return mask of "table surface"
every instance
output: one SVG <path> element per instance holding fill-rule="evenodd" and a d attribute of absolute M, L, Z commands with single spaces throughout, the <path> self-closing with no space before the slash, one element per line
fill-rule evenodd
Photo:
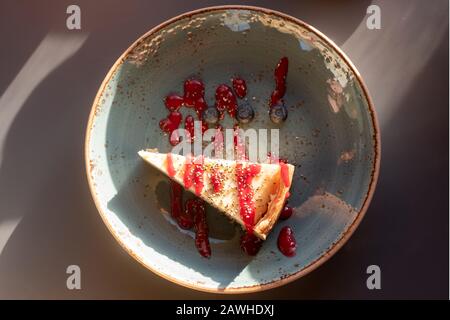
<path fill-rule="evenodd" d="M 67 1 L 10 1 L 0 3 L 0 37 L 3 41 L 0 61 L 0 298 L 97 298 L 128 299 L 283 298 L 287 299 L 402 298 L 447 298 L 449 285 L 448 154 L 448 38 L 448 0 L 437 0 L 431 5 L 425 1 L 322 0 L 318 1 L 232 1 L 276 9 L 306 21 L 326 34 L 344 50 L 357 67 L 368 85 L 379 116 L 382 138 L 382 160 L 378 187 L 366 217 L 348 243 L 328 262 L 307 276 L 280 288 L 244 296 L 225 296 L 194 291 L 171 283 L 148 271 L 121 249 L 101 221 L 87 187 L 83 157 L 85 126 L 93 99 L 104 76 L 120 54 L 139 36 L 160 22 L 185 11 L 221 3 L 222 1 L 142 1 L 76 1 L 81 8 L 82 30 L 70 31 L 65 26 Z M 366 286 L 366 267 L 372 264 L 381 266 L 382 290 L 368 290 Z M 66 267 L 72 264 L 81 266 L 82 290 L 66 289 Z M 366 26 L 366 9 L 372 3 L 381 7 L 382 30 L 369 30 Z"/>

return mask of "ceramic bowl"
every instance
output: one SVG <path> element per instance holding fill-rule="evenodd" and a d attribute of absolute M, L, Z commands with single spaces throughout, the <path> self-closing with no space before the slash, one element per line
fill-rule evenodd
<path fill-rule="evenodd" d="M 103 82 L 94 101 L 87 128 L 85 155 L 89 186 L 97 208 L 106 226 L 125 250 L 146 267 L 164 278 L 184 286 L 210 292 L 235 293 L 252 292 L 276 287 L 299 278 L 313 270 L 330 258 L 349 238 L 364 216 L 375 188 L 380 160 L 380 144 L 376 116 L 367 90 L 354 66 L 339 48 L 320 32 L 302 21 L 281 13 L 256 7 L 227 6 L 207 8 L 187 13 L 167 21 L 149 31 L 130 46 L 112 67 Z M 213 105 L 215 88 L 221 83 L 229 83 L 231 77 L 238 75 L 247 80 L 248 96 L 256 110 L 256 116 L 250 127 L 273 128 L 267 113 L 267 102 L 274 87 L 273 71 L 279 59 L 284 56 L 290 60 L 285 101 L 289 109 L 289 118 L 280 130 L 280 154 L 296 166 L 290 201 L 294 209 L 294 216 L 277 224 L 256 257 L 248 257 L 239 248 L 240 229 L 210 207 L 207 211 L 212 251 L 211 259 L 202 258 L 195 248 L 192 232 L 179 229 L 169 216 L 168 179 L 138 158 L 137 151 L 147 148 L 157 148 L 164 153 L 170 150 L 168 139 L 159 128 L 159 120 L 168 115 L 162 99 L 169 93 L 175 91 L 182 93 L 184 80 L 193 76 L 201 78 L 205 83 L 207 103 Z M 285 224 L 294 230 L 298 247 L 296 255 L 291 258 L 284 257 L 277 249 L 277 234 Z"/>

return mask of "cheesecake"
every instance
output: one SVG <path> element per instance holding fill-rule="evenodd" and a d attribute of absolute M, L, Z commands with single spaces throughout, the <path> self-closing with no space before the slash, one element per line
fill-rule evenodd
<path fill-rule="evenodd" d="M 255 163 L 247 161 L 243 161 L 198 157 L 185 156 L 169 153 L 160 153 L 156 150 L 149 149 L 137 152 L 144 160 L 176 182 L 208 203 L 253 234 L 264 241 L 278 219 L 287 197 L 288 197 L 294 171 L 294 165 L 283 163 Z"/>

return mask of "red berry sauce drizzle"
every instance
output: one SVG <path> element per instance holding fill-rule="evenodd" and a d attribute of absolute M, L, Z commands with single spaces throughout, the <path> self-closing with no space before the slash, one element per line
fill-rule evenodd
<path fill-rule="evenodd" d="M 193 217 L 193 225 L 195 229 L 195 244 L 200 255 L 208 259 L 211 255 L 211 250 L 208 235 L 208 227 L 206 219 L 206 214 L 204 201 L 199 198 L 191 199 L 186 201 L 186 216 Z"/>
<path fill-rule="evenodd" d="M 175 176 L 176 172 L 173 165 L 173 160 L 171 152 L 166 155 L 166 163 L 168 176 L 172 178 L 173 177 Z"/>
<path fill-rule="evenodd" d="M 215 95 L 216 103 L 216 107 L 220 115 L 219 119 L 223 119 L 224 115 L 224 111 L 227 111 L 229 115 L 234 119 L 236 114 L 237 108 L 237 100 L 232 90 L 227 84 L 222 84 L 217 87 Z"/>
<path fill-rule="evenodd" d="M 194 181 L 195 193 L 198 197 L 200 195 L 203 189 L 204 185 L 203 181 L 204 167 L 204 163 L 203 156 L 199 156 L 196 160 L 194 164 L 193 179 Z"/>
<path fill-rule="evenodd" d="M 215 168 L 211 168 L 210 179 L 213 186 L 213 189 L 215 193 L 218 193 L 222 191 L 223 185 L 222 180 L 223 182 L 223 173 Z"/>
<path fill-rule="evenodd" d="M 188 189 L 194 186 L 195 192 L 198 197 L 203 190 L 204 184 L 203 180 L 204 166 L 203 156 L 199 156 L 194 160 L 191 156 L 187 156 L 184 167 L 184 173 L 183 180 L 185 188 Z"/>
<path fill-rule="evenodd" d="M 239 98 L 242 99 L 246 96 L 247 90 L 247 88 L 245 80 L 241 78 L 237 77 L 232 79 L 232 83 L 234 91 Z"/>
<path fill-rule="evenodd" d="M 181 185 L 171 180 L 170 187 L 170 199 L 171 215 L 181 228 L 186 229 L 191 229 L 195 226 L 195 244 L 200 254 L 206 258 L 210 257 L 211 252 L 208 235 L 208 228 L 206 220 L 205 207 L 204 201 L 199 198 L 190 199 L 185 202 L 185 209 L 183 210 L 182 194 L 183 190 Z M 194 186 L 196 194 L 200 194 L 203 188 L 203 158 L 201 156 L 194 161 L 191 156 L 186 158 L 186 162 L 184 166 L 184 173 L 183 182 L 186 189 Z M 167 174 L 172 178 L 176 173 L 173 166 L 172 154 L 168 153 L 166 157 Z"/>
<path fill-rule="evenodd" d="M 246 164 L 245 149 L 238 136 L 239 126 L 235 125 L 235 135 L 234 140 L 235 150 L 240 156 L 236 168 L 236 176 L 241 219 L 246 227 L 246 233 L 241 237 L 240 246 L 245 253 L 252 256 L 256 255 L 261 247 L 263 241 L 253 234 L 256 210 L 253 198 L 254 194 L 251 186 L 253 178 L 260 172 L 261 168 L 259 164 Z M 181 228 L 186 229 L 194 228 L 196 233 L 195 242 L 197 249 L 202 256 L 207 258 L 211 256 L 211 250 L 209 240 L 204 201 L 199 198 L 190 199 L 185 202 L 185 207 L 183 211 L 182 194 L 182 186 L 172 180 L 170 193 L 171 203 L 171 214 Z M 208 107 L 204 98 L 205 90 L 203 82 L 195 79 L 189 79 L 184 82 L 184 95 L 170 94 L 163 100 L 169 112 L 168 116 L 160 121 L 160 128 L 169 135 L 169 141 L 173 146 L 180 142 L 178 135 L 171 135 L 181 124 L 182 116 L 179 111 L 181 107 L 193 108 L 201 121 L 203 112 Z M 243 99 L 247 93 L 247 88 L 245 80 L 236 76 L 232 81 L 232 88 L 224 83 L 216 87 L 215 98 L 215 105 L 219 113 L 219 119 L 223 119 L 225 111 L 233 118 L 235 118 L 238 106 L 236 97 Z M 196 195 L 200 195 L 204 187 L 203 175 L 204 171 L 203 156 L 198 157 L 194 160 L 191 156 L 187 156 L 184 166 L 183 183 L 186 190 L 194 186 Z M 270 106 L 274 105 L 283 98 L 286 90 L 286 77 L 288 69 L 288 59 L 284 56 L 275 68 L 274 75 L 276 87 L 271 96 Z M 284 255 L 291 257 L 295 255 L 296 243 L 292 230 L 288 227 L 284 227 L 278 237 L 278 248 Z M 221 192 L 223 188 L 222 182 L 223 178 L 221 172 L 213 168 L 209 176 L 214 192 Z M 280 166 L 281 177 L 286 188 L 290 185 L 288 168 L 284 160 L 277 161 Z M 194 141 L 194 117 L 189 115 L 185 118 L 184 126 Z M 218 124 L 214 142 L 216 146 L 223 149 L 223 128 Z M 168 177 L 174 177 L 176 172 L 173 166 L 172 155 L 168 152 L 166 161 Z M 290 218 L 293 211 L 287 200 L 279 218 L 283 220 Z M 202 135 L 208 128 L 207 124 L 202 122 Z"/>
<path fill-rule="evenodd" d="M 286 187 L 290 187 L 289 169 L 286 163 L 281 160 L 279 161 L 280 171 L 281 178 L 285 186 Z"/>
<path fill-rule="evenodd" d="M 159 123 L 160 128 L 165 132 L 169 134 L 169 141 L 171 145 L 175 145 L 179 143 L 179 138 L 175 133 L 172 137 L 172 132 L 179 128 L 182 118 L 182 114 L 177 111 L 171 111 L 168 116 L 164 119 L 162 119 Z"/>
<path fill-rule="evenodd" d="M 193 226 L 193 217 L 183 210 L 182 196 L 183 190 L 182 186 L 175 182 L 171 180 L 170 188 L 171 192 L 170 193 L 171 215 L 172 217 L 178 224 L 182 229 L 191 229 Z"/>
<path fill-rule="evenodd" d="M 180 141 L 180 140 L 177 134 L 172 137 L 172 132 L 179 128 L 179 126 L 182 120 L 182 116 L 179 110 L 182 106 L 194 109 L 197 115 L 199 120 L 201 120 L 203 111 L 207 108 L 207 105 L 204 98 L 204 84 L 200 80 L 192 79 L 187 79 L 184 84 L 184 92 L 183 96 L 174 93 L 167 95 L 164 101 L 166 107 L 169 111 L 169 115 L 160 121 L 159 125 L 162 131 L 169 134 L 169 141 L 171 145 L 177 145 Z M 185 129 L 189 131 L 192 141 L 194 138 L 194 119 L 191 115 L 185 118 Z M 202 132 L 206 131 L 207 127 L 206 123 L 202 123 Z"/>
<path fill-rule="evenodd" d="M 196 201 L 195 210 L 194 220 L 196 236 L 195 239 L 195 244 L 199 253 L 205 258 L 209 258 L 211 255 L 211 251 L 208 234 L 209 231 L 206 219 L 206 212 L 205 208 L 204 201 L 198 198 L 193 201 Z"/>
<path fill-rule="evenodd" d="M 240 216 L 246 228 L 246 233 L 241 237 L 240 244 L 243 251 L 249 255 L 256 255 L 262 244 L 262 240 L 256 237 L 253 232 L 255 220 L 255 215 L 256 211 L 253 197 L 254 195 L 251 185 L 253 179 L 260 171 L 262 167 L 258 164 L 247 164 L 244 162 L 238 162 L 235 169 L 236 175 L 238 195 L 240 210 Z"/>
<path fill-rule="evenodd" d="M 270 106 L 274 105 L 284 97 L 286 90 L 286 78 L 288 70 L 288 58 L 286 57 L 282 57 L 284 58 L 281 58 L 275 69 L 274 73 L 275 83 L 275 90 L 272 92 L 271 97 Z"/>
<path fill-rule="evenodd" d="M 207 107 L 204 97 L 204 84 L 200 80 L 192 79 L 187 79 L 184 84 L 184 95 L 183 99 L 184 101 L 184 105 L 189 108 L 194 108 L 197 114 L 200 120 L 202 115 L 203 110 Z"/>

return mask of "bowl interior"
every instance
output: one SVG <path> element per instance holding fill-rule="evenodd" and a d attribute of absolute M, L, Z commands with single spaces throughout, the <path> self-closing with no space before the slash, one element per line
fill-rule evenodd
<path fill-rule="evenodd" d="M 145 36 L 131 48 L 114 67 L 102 86 L 95 102 L 87 136 L 86 155 L 92 192 L 105 223 L 126 249 L 143 264 L 165 277 L 182 284 L 204 290 L 249 290 L 264 288 L 300 273 L 321 260 L 343 237 L 358 217 L 371 188 L 376 158 L 375 128 L 366 95 L 352 69 L 327 41 L 309 28 L 277 14 L 249 9 L 216 9 L 200 12 L 174 20 Z M 256 128 L 276 128 L 269 120 L 267 102 L 274 87 L 273 70 L 283 55 L 290 59 L 285 100 L 290 115 L 280 130 L 280 154 L 296 166 L 290 201 L 295 213 L 289 220 L 278 223 L 256 257 L 248 257 L 239 248 L 240 230 L 212 208 L 207 208 L 213 254 L 210 260 L 204 259 L 196 251 L 192 232 L 180 230 L 169 217 L 168 179 L 138 158 L 137 151 L 146 148 L 157 148 L 162 152 L 170 151 L 168 137 L 162 134 L 157 123 L 168 115 L 162 100 L 169 92 L 183 93 L 183 81 L 191 76 L 204 80 L 208 105 L 213 105 L 215 88 L 222 83 L 230 84 L 230 78 L 238 74 L 249 84 L 247 98 L 256 109 L 256 118 L 249 126 Z M 285 225 L 291 226 L 296 236 L 298 248 L 295 258 L 286 258 L 276 249 L 277 232 Z M 184 116 L 193 112 L 183 107 Z M 232 127 L 232 122 L 228 119 L 224 126 Z"/>

